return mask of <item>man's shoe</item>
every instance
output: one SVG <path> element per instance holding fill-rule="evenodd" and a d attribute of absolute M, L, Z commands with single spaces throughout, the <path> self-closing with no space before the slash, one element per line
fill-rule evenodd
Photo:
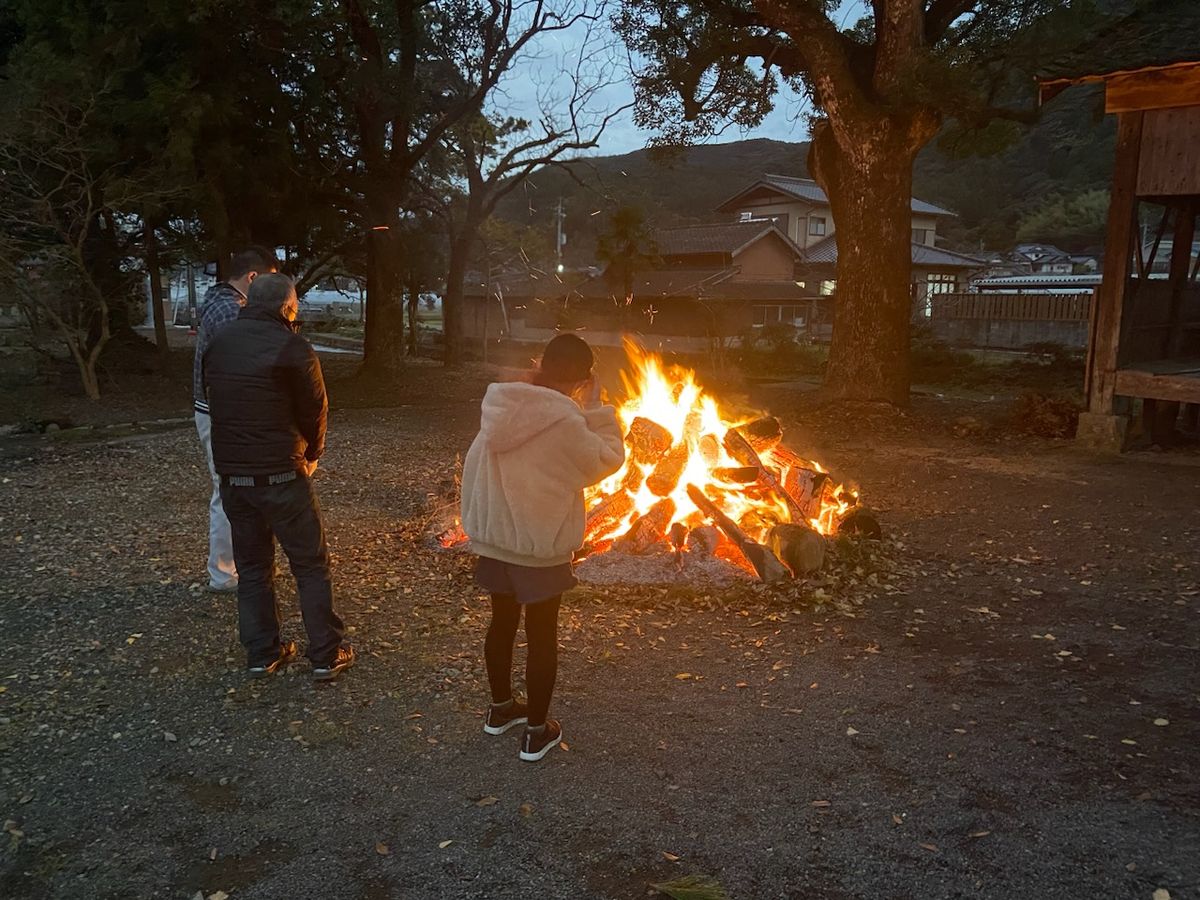
<path fill-rule="evenodd" d="M 224 594 L 236 594 L 238 587 L 238 583 L 236 579 L 223 585 L 218 585 L 210 582 L 205 589 L 207 593 Z"/>
<path fill-rule="evenodd" d="M 535 762 L 540 760 L 554 747 L 562 742 L 562 729 L 560 723 L 553 719 L 547 719 L 544 727 L 536 730 L 527 726 L 523 736 L 519 756 L 521 761 Z"/>
<path fill-rule="evenodd" d="M 295 641 L 286 641 L 281 644 L 279 656 L 274 660 L 268 663 L 256 664 L 249 665 L 247 671 L 250 677 L 259 678 L 271 675 L 287 665 L 294 659 L 297 653 L 297 646 Z"/>
<path fill-rule="evenodd" d="M 528 710 L 526 705 L 514 699 L 499 707 L 495 703 L 490 706 L 486 715 L 483 730 L 490 735 L 499 735 L 503 734 L 515 726 L 527 723 Z"/>
<path fill-rule="evenodd" d="M 313 664 L 313 681 L 325 682 L 332 681 L 343 671 L 354 665 L 356 658 L 355 652 L 351 646 L 341 646 L 338 650 L 333 660 L 323 664 Z"/>

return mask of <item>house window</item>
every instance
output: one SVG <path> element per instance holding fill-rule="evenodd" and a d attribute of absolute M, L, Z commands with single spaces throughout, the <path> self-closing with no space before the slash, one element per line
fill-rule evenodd
<path fill-rule="evenodd" d="M 823 296 L 830 296 L 836 291 L 836 280 L 824 280 L 820 282 L 820 294 Z"/>
<path fill-rule="evenodd" d="M 957 289 L 957 276 L 953 274 L 939 273 L 929 273 L 926 277 L 926 288 L 923 297 L 919 298 L 921 316 L 928 318 L 932 317 L 934 301 L 934 295 L 954 293 Z"/>
<path fill-rule="evenodd" d="M 911 232 L 911 241 L 914 243 L 924 245 L 933 243 L 928 239 L 932 230 L 923 228 L 914 228 Z"/>
<path fill-rule="evenodd" d="M 826 217 L 809 216 L 809 235 L 814 236 L 824 236 L 826 233 Z"/>
<path fill-rule="evenodd" d="M 929 273 L 927 276 L 928 293 L 933 294 L 952 293 L 957 290 L 957 276 L 953 274 L 939 273 Z"/>
<path fill-rule="evenodd" d="M 739 214 L 739 222 L 750 222 L 754 220 L 754 215 L 752 211 L 741 211 Z"/>

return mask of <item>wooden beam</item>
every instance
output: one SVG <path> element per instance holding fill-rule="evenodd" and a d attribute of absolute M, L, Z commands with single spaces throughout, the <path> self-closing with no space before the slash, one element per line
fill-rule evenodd
<path fill-rule="evenodd" d="M 1137 198 L 1135 192 L 1143 116 L 1140 112 L 1120 114 L 1106 235 L 1105 263 L 1102 281 L 1096 297 L 1096 324 L 1089 352 L 1089 366 L 1090 378 L 1088 408 L 1091 413 L 1113 415 L 1114 379 L 1118 358 L 1123 308 L 1130 278 L 1130 267 L 1136 227 Z"/>
<path fill-rule="evenodd" d="M 1144 371 L 1129 369 L 1122 369 L 1115 374 L 1115 385 L 1116 393 L 1125 396 L 1146 399 L 1192 403 L 1200 402 L 1200 372 L 1193 374 L 1155 374 Z"/>
<path fill-rule="evenodd" d="M 1200 105 L 1200 62 L 1173 67 L 1118 74 L 1106 77 L 1105 113 L 1123 113 L 1147 110 Z"/>

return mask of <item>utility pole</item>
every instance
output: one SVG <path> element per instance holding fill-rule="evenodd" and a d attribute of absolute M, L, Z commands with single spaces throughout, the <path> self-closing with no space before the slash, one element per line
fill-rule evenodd
<path fill-rule="evenodd" d="M 566 241 L 563 229 L 563 222 L 564 218 L 563 209 L 563 202 L 561 196 L 558 199 L 556 211 L 556 272 L 561 274 L 564 270 L 562 254 L 562 249 Z"/>

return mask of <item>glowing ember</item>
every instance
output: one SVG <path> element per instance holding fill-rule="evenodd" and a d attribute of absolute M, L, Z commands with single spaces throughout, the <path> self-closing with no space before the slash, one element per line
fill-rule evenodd
<path fill-rule="evenodd" d="M 765 545 L 776 525 L 801 524 L 823 535 L 836 533 L 840 519 L 858 503 L 858 492 L 835 484 L 817 462 L 801 458 L 782 445 L 778 421 L 768 418 L 738 417 L 724 410 L 697 384 L 694 371 L 677 366 L 665 367 L 660 357 L 626 342 L 632 371 L 622 373 L 626 399 L 618 406 L 618 416 L 626 432 L 627 462 L 620 471 L 588 491 L 587 551 L 594 553 L 613 548 L 640 554 L 654 546 L 681 549 L 706 544 L 709 551 L 745 565 L 746 547 L 737 536 Z M 714 511 L 728 518 L 718 535 L 713 527 Z"/>

